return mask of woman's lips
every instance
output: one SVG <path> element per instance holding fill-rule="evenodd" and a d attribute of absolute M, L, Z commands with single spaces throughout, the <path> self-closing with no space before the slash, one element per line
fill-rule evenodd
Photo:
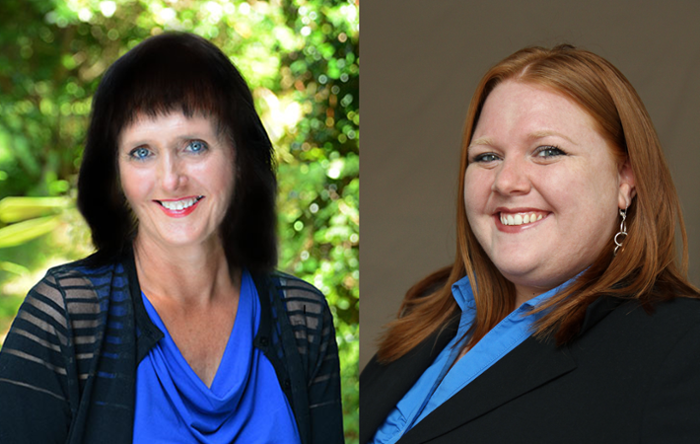
<path fill-rule="evenodd" d="M 520 232 L 538 225 L 542 221 L 551 213 L 545 211 L 537 210 L 522 210 L 520 211 L 499 211 L 494 214 L 497 230 L 510 233 Z"/>
<path fill-rule="evenodd" d="M 204 197 L 205 196 L 192 196 L 180 199 L 156 200 L 156 201 L 161 209 L 167 216 L 175 218 L 185 217 L 193 212 Z"/>

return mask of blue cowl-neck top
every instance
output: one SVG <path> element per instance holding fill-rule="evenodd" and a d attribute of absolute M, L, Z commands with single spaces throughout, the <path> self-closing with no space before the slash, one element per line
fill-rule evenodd
<path fill-rule="evenodd" d="M 282 390 L 272 365 L 262 352 L 252 345 L 260 323 L 260 306 L 256 289 L 250 274 L 244 269 L 236 319 L 220 364 L 210 388 L 206 386 L 185 360 L 150 301 L 143 295 L 144 305 L 151 320 L 165 335 L 141 362 L 137 368 L 134 437 L 134 444 L 175 443 L 268 443 L 299 444 L 300 440 L 293 412 Z"/>

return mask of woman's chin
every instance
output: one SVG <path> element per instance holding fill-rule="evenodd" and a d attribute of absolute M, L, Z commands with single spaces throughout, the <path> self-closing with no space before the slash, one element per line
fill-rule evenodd
<path fill-rule="evenodd" d="M 515 252 L 510 252 L 490 258 L 498 270 L 507 278 L 513 277 L 515 279 L 522 278 L 529 275 L 537 273 L 538 269 L 542 269 L 542 261 L 530 256 Z"/>
<path fill-rule="evenodd" d="M 533 264 L 529 263 L 508 263 L 506 264 L 496 265 L 497 268 L 504 277 L 509 281 L 518 286 L 531 287 L 546 287 L 548 282 L 556 281 L 556 278 Z"/>
<path fill-rule="evenodd" d="M 220 241 L 217 236 L 206 236 L 198 232 L 193 232 L 185 231 L 183 232 L 171 232 L 156 236 L 147 236 L 149 235 L 140 236 L 140 241 L 144 244 L 155 244 L 165 249 L 183 249 L 198 246 L 202 246 L 211 245 Z"/>

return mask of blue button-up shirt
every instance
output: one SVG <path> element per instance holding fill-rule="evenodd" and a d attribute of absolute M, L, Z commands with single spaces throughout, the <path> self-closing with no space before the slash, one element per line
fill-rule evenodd
<path fill-rule="evenodd" d="M 529 314 L 533 309 L 568 285 L 573 279 L 524 303 L 499 323 L 468 351 L 464 357 L 455 362 L 464 343 L 469 339 L 464 336 L 476 318 L 476 305 L 468 277 L 464 277 L 452 286 L 453 297 L 462 311 L 460 322 L 456 336 L 443 350 L 387 417 L 386 421 L 379 428 L 370 444 L 392 444 L 399 440 L 405 433 L 508 353 L 532 335 L 532 326 L 544 313 Z"/>

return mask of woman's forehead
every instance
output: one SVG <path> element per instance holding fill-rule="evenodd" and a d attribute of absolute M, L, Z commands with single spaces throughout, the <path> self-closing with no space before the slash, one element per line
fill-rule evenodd
<path fill-rule="evenodd" d="M 486 137 L 493 137 L 499 134 L 493 134 L 508 128 L 519 128 L 533 134 L 571 132 L 591 129 L 598 131 L 595 120 L 588 111 L 570 97 L 552 88 L 515 81 L 506 81 L 495 87 L 487 97 L 472 135 L 472 143 L 476 140 Z"/>
<path fill-rule="evenodd" d="M 199 113 L 188 116 L 181 111 L 176 110 L 165 113 L 152 114 L 150 113 L 136 113 L 133 119 L 121 130 L 119 143 L 129 143 L 141 138 L 162 137 L 172 134 L 173 136 L 190 134 L 194 136 L 198 135 L 212 137 L 218 137 L 219 133 L 218 129 L 218 122 L 215 118 Z"/>

